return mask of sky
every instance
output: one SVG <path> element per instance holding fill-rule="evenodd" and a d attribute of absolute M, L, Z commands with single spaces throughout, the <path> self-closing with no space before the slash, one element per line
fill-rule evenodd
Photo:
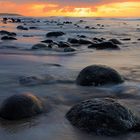
<path fill-rule="evenodd" d="M 0 0 L 0 13 L 17 13 L 26 16 L 63 16 L 82 17 L 140 17 L 140 0 Z"/>

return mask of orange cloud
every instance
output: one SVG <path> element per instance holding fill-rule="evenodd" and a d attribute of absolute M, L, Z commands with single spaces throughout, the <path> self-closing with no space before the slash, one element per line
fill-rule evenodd
<path fill-rule="evenodd" d="M 80 5 L 73 6 L 75 5 L 65 5 L 67 6 L 58 3 L 44 2 L 37 2 L 19 3 L 9 2 L 8 0 L 6 1 L 1 1 L 0 4 L 0 8 L 1 6 L 0 12 L 13 13 L 19 13 L 23 15 L 32 16 L 77 16 L 79 17 L 86 16 L 90 17 L 94 16 L 103 17 L 136 17 L 140 16 L 140 1 L 138 0 L 132 2 L 132 0 L 127 0 L 127 2 L 121 2 L 121 0 L 117 0 L 114 2 L 113 2 L 110 0 L 110 4 L 105 2 L 109 2 L 109 0 L 105 0 L 102 2 L 95 5 L 86 3 L 86 6 Z"/>

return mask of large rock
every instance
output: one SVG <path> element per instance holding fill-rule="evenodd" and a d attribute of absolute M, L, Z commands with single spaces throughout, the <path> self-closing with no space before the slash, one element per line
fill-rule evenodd
<path fill-rule="evenodd" d="M 95 133 L 98 135 L 106 135 L 108 136 L 117 135 L 128 132 L 130 130 L 132 130 L 140 126 L 140 124 L 138 118 L 134 116 L 134 114 L 128 109 L 116 101 L 110 98 L 106 98 L 100 99 L 96 98 L 98 99 L 92 99 L 84 101 L 72 107 L 66 115 L 67 119 L 75 126 L 80 129 L 88 132 Z"/>
<path fill-rule="evenodd" d="M 79 74 L 76 80 L 76 82 L 78 85 L 85 86 L 99 86 L 107 84 L 118 84 L 123 82 L 124 81 L 121 75 L 115 70 L 109 67 L 101 65 L 92 65 L 90 66 L 89 66 L 83 69 Z"/>
<path fill-rule="evenodd" d="M 0 117 L 1 117 L 8 120 L 17 120 L 30 117 L 34 116 L 43 112 L 44 109 L 42 101 L 37 97 L 29 93 L 27 94 L 14 95 L 5 100 L 2 105 L 0 109 Z"/>
<path fill-rule="evenodd" d="M 104 42 L 92 44 L 93 45 L 88 46 L 88 48 L 94 48 L 99 50 L 108 49 L 120 49 L 119 46 L 118 46 L 115 44 L 109 41 L 110 42 Z"/>
<path fill-rule="evenodd" d="M 60 31 L 61 32 L 50 32 L 45 35 L 48 37 L 56 37 L 65 35 L 65 33 Z"/>

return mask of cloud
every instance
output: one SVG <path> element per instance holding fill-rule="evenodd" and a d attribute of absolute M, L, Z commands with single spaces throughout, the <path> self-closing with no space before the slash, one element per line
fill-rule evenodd
<path fill-rule="evenodd" d="M 139 16 L 140 14 L 140 0 L 21 0 L 23 1 L 17 0 L 0 0 L 0 12 L 20 13 L 21 14 L 31 16 L 120 16 L 118 15 L 123 16 L 125 15 L 130 16 Z"/>

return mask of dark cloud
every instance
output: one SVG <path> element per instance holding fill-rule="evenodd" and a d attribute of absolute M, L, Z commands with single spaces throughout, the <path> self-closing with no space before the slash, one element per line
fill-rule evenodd
<path fill-rule="evenodd" d="M 14 2 L 18 4 L 29 3 L 55 3 L 60 5 L 71 6 L 79 6 L 77 5 L 82 6 L 90 5 L 91 3 L 91 5 L 102 4 L 112 3 L 119 2 L 140 2 L 140 0 L 0 0 L 0 1 L 7 2 L 5 1 Z"/>

